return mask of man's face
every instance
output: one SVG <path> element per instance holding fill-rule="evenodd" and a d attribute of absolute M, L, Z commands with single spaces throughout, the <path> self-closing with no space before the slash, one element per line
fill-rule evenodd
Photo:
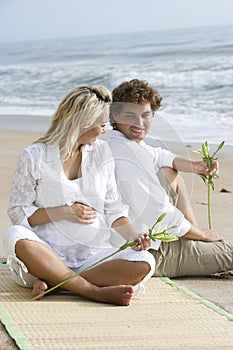
<path fill-rule="evenodd" d="M 114 116 L 114 120 L 116 121 L 117 125 L 117 130 L 123 133 L 126 137 L 139 143 L 145 137 L 149 130 L 151 126 L 153 115 L 150 104 L 148 103 L 142 105 L 127 103 L 126 102 L 120 113 Z"/>

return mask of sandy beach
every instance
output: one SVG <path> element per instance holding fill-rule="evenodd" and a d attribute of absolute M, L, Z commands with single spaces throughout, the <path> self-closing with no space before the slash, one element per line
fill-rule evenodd
<path fill-rule="evenodd" d="M 25 146 L 38 139 L 42 132 L 38 132 L 17 130 L 0 130 L 0 162 L 1 166 L 0 181 L 1 204 L 0 217 L 0 228 L 1 236 L 10 224 L 7 214 L 8 199 L 15 163 L 20 150 Z M 220 232 L 226 240 L 233 240 L 233 217 L 232 213 L 233 203 L 233 183 L 231 173 L 233 169 L 233 147 L 227 147 L 219 154 L 220 172 L 220 178 L 215 181 L 215 191 L 211 193 L 212 201 L 212 219 L 213 227 Z M 197 278 L 188 278 L 176 279 L 176 282 L 185 286 L 197 293 L 219 305 L 233 314 L 232 288 L 233 284 L 233 277 L 229 279 Z M 187 175 L 185 180 L 190 189 L 190 195 L 194 210 L 200 227 L 207 228 L 207 189 L 202 180 L 197 176 Z M 196 145 L 190 143 L 187 145 L 171 144 L 171 150 L 181 155 L 189 154 L 192 159 L 200 159 L 200 156 L 192 152 L 196 149 Z M 0 257 L 5 256 L 1 246 L 0 251 Z M 0 331 L 0 341 L 3 336 L 4 330 Z M 13 345 L 8 348 L 13 349 Z"/>

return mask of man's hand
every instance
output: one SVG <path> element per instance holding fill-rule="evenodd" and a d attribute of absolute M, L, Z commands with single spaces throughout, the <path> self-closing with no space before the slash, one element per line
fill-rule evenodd
<path fill-rule="evenodd" d="M 204 161 L 196 161 L 194 162 L 193 163 L 193 173 L 198 174 L 212 175 L 216 174 L 217 176 L 219 169 L 219 163 L 217 161 L 213 161 L 212 165 L 209 171 L 208 166 L 206 162 Z"/>
<path fill-rule="evenodd" d="M 205 229 L 207 230 L 203 230 L 204 235 L 202 240 L 206 242 L 211 242 L 222 241 L 224 238 L 219 235 L 218 232 L 212 229 Z"/>
<path fill-rule="evenodd" d="M 218 173 L 219 169 L 219 164 L 217 161 L 213 161 L 212 165 L 209 172 L 207 163 L 204 161 L 191 161 L 187 159 L 179 157 L 176 157 L 173 161 L 173 168 L 178 171 L 193 173 L 198 174 L 213 175 Z"/>
<path fill-rule="evenodd" d="M 212 229 L 205 229 L 203 230 L 199 228 L 192 224 L 190 230 L 183 236 L 182 237 L 187 239 L 204 241 L 205 242 L 213 242 L 222 241 L 224 238 L 218 234 L 218 232 Z"/>

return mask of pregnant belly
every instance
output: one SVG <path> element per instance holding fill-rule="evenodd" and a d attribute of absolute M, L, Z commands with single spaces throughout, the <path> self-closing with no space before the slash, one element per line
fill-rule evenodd
<path fill-rule="evenodd" d="M 57 238 L 53 243 L 61 243 L 65 245 L 69 245 L 77 243 L 79 244 L 86 245 L 94 247 L 99 247 L 108 245 L 108 241 L 110 236 L 110 231 L 107 227 L 106 221 L 104 216 L 98 213 L 97 212 L 97 216 L 92 224 L 88 224 L 74 223 L 66 221 L 60 221 L 56 223 Z"/>

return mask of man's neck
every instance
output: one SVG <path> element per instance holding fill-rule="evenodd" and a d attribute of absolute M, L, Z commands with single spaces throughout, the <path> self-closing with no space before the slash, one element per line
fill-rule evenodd
<path fill-rule="evenodd" d="M 133 142 L 135 142 L 140 145 L 140 143 L 144 140 L 136 140 L 128 138 L 125 134 L 117 129 L 113 129 L 113 131 L 115 131 L 119 133 L 121 134 L 119 135 L 121 135 L 127 139 Z"/>

